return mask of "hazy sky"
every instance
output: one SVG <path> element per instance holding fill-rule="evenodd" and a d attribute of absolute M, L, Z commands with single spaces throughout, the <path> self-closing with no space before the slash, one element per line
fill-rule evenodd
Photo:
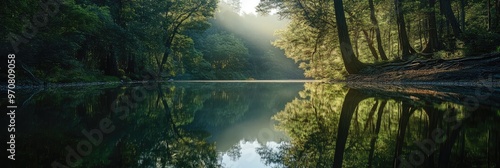
<path fill-rule="evenodd" d="M 255 9 L 255 7 L 259 4 L 260 0 L 239 0 L 241 1 L 242 11 L 244 13 L 252 13 L 256 14 Z"/>

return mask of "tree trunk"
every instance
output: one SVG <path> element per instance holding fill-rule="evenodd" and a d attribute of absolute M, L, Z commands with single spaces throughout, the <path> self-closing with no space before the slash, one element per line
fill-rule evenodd
<path fill-rule="evenodd" d="M 465 1 L 467 0 L 461 0 L 460 6 L 461 10 L 460 17 L 461 24 L 461 28 L 464 32 L 465 30 L 465 6 L 466 2 Z"/>
<path fill-rule="evenodd" d="M 500 23 L 499 24 L 500 20 L 500 0 L 497 0 L 495 3 L 495 12 L 496 10 L 495 17 L 493 23 L 493 27 L 495 32 L 500 33 L 500 27 L 499 29 Z"/>
<path fill-rule="evenodd" d="M 100 62 L 100 69 L 103 70 L 105 75 L 116 76 L 118 76 L 118 65 L 116 57 L 113 50 L 113 46 L 111 45 L 110 44 L 109 48 L 105 47 L 98 47 L 100 48 L 96 49 L 96 53 L 101 53 L 98 55 L 101 55 L 102 54 Z"/>
<path fill-rule="evenodd" d="M 374 58 L 374 59 L 378 61 L 379 59 L 377 52 L 374 46 L 373 47 L 373 43 L 372 38 L 371 40 L 366 30 L 362 30 L 363 33 L 367 42 L 367 44 Z"/>
<path fill-rule="evenodd" d="M 449 23 L 451 24 L 454 35 L 456 38 L 460 38 L 461 32 L 460 27 L 456 18 L 453 13 L 452 9 L 451 8 L 451 4 L 450 0 L 440 0 L 440 5 L 442 12 L 446 18 Z"/>
<path fill-rule="evenodd" d="M 388 60 L 387 56 L 383 48 L 381 37 L 381 34 L 377 19 L 376 18 L 374 5 L 373 0 L 369 0 L 370 15 L 370 19 L 372 23 L 375 28 L 376 37 L 378 50 L 381 58 L 383 60 Z"/>
<path fill-rule="evenodd" d="M 351 89 L 347 92 L 342 107 L 338 128 L 337 134 L 337 138 L 335 148 L 334 160 L 332 168 L 342 168 L 343 156 L 347 140 L 347 138 L 350 126 L 350 123 L 355 110 L 359 103 L 360 102 L 366 98 L 367 97 L 363 94 L 355 90 Z"/>
<path fill-rule="evenodd" d="M 402 9 L 402 0 L 394 0 L 397 17 L 397 21 L 399 38 L 399 47 L 402 51 L 402 59 L 404 60 L 406 60 L 410 57 L 408 56 L 417 52 L 412 48 L 412 47 L 409 42 L 409 39 L 407 35 L 406 29 L 405 25 L 406 26 Z"/>
<path fill-rule="evenodd" d="M 383 111 L 387 102 L 385 99 L 381 104 L 378 110 L 378 114 L 375 129 L 375 136 L 373 136 L 370 142 L 370 149 L 368 163 L 368 167 L 372 167 L 374 152 L 375 147 L 379 132 L 380 132 L 381 122 Z"/>
<path fill-rule="evenodd" d="M 451 133 L 447 136 L 446 140 L 442 145 L 440 148 L 439 156 L 439 160 L 438 167 L 442 168 L 443 167 L 449 167 L 449 165 L 452 149 L 454 145 L 458 138 L 458 136 L 462 128 L 462 124 L 461 126 L 460 124 L 458 128 L 452 129 Z"/>
<path fill-rule="evenodd" d="M 129 74 L 130 75 L 135 73 L 136 71 L 135 72 L 136 67 L 136 63 L 135 56 L 134 56 L 131 54 L 129 54 L 127 64 L 127 74 Z"/>
<path fill-rule="evenodd" d="M 402 109 L 401 111 L 402 115 L 400 116 L 398 129 L 398 133 L 396 143 L 396 149 L 393 162 L 393 167 L 403 167 L 407 165 L 400 165 L 402 164 L 399 157 L 403 157 L 405 155 L 402 155 L 404 143 L 404 138 L 406 134 L 406 130 L 409 124 L 409 119 L 414 111 L 411 107 L 408 102 L 402 102 Z"/>
<path fill-rule="evenodd" d="M 359 32 L 358 30 L 355 34 L 354 39 L 354 49 L 356 57 L 359 58 L 360 54 L 359 56 L 359 49 L 358 40 L 359 36 Z"/>
<path fill-rule="evenodd" d="M 427 102 L 423 108 L 428 117 L 428 121 L 426 138 L 430 139 L 434 138 L 432 136 L 434 130 L 436 130 L 439 123 L 443 117 L 443 113 L 442 113 L 438 110 L 431 105 L 433 104 L 428 103 Z M 434 156 L 436 152 L 434 152 L 436 149 L 431 149 L 433 152 L 431 152 L 426 158 L 424 162 L 424 167 L 434 167 Z"/>
<path fill-rule="evenodd" d="M 491 31 L 491 4 L 490 0 L 487 0 L 487 20 L 488 18 L 487 23 L 487 30 Z"/>
<path fill-rule="evenodd" d="M 354 54 L 348 31 L 348 29 L 345 17 L 342 0 L 334 0 L 334 5 L 338 35 L 343 62 L 346 69 L 349 74 L 355 74 L 359 72 L 365 65 L 358 60 Z"/>
<path fill-rule="evenodd" d="M 164 66 L 167 61 L 171 51 L 170 46 L 171 48 L 170 42 L 167 42 L 166 44 L 166 48 L 161 60 L 162 61 L 158 64 L 159 68 L 158 66 L 159 71 L 159 75 L 161 75 L 161 74 L 164 70 Z"/>
<path fill-rule="evenodd" d="M 109 53 L 106 54 L 106 63 L 105 74 L 108 75 L 115 76 L 119 76 L 118 70 L 118 66 L 116 57 L 114 53 L 113 48 L 114 47 L 110 46 Z"/>
<path fill-rule="evenodd" d="M 392 28 L 391 24 L 391 20 L 389 20 L 389 24 L 388 35 L 388 47 L 389 55 L 392 55 L 393 51 L 392 48 L 391 37 L 392 31 L 391 33 L 392 29 L 390 28 Z"/>
<path fill-rule="evenodd" d="M 422 51 L 422 53 L 431 53 L 435 51 L 439 50 L 441 45 L 439 43 L 437 31 L 436 20 L 435 16 L 434 7 L 436 0 L 429 0 L 428 3 L 430 10 L 427 14 L 428 24 L 428 35 L 429 39 L 428 42 L 425 47 Z"/>

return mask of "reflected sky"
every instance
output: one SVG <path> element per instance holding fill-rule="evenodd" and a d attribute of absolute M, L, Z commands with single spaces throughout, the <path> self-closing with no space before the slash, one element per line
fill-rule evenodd
<path fill-rule="evenodd" d="M 240 144 L 234 144 L 240 146 L 241 157 L 235 159 L 230 157 L 226 152 L 222 153 L 222 159 L 221 164 L 223 167 L 232 168 L 250 168 L 267 167 L 271 167 L 271 165 L 266 165 L 261 161 L 261 157 L 257 151 L 258 148 L 262 147 L 261 142 L 260 144 L 257 140 L 251 141 L 245 141 L 243 140 L 238 143 Z M 273 141 L 265 142 L 265 146 L 267 146 L 271 148 L 271 149 L 278 150 L 278 146 L 282 144 Z"/>

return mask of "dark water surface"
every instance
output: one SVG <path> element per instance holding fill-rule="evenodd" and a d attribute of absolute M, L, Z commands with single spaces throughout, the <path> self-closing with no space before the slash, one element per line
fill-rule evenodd
<path fill-rule="evenodd" d="M 500 167 L 500 89 L 486 86 L 448 88 L 418 87 L 407 88 L 387 87 L 357 87 L 353 90 L 341 84 L 328 84 L 303 81 L 293 82 L 239 83 L 207 82 L 151 83 L 112 87 L 68 87 L 29 91 L 17 91 L 18 110 L 16 114 L 16 167 L 314 167 Z M 4 142 L 9 141 L 6 129 L 1 135 Z M 2 123 L 8 124 L 8 116 L 2 115 Z M 7 107 L 6 99 L 1 100 L 2 107 Z M 4 160 L 8 153 L 4 150 Z"/>

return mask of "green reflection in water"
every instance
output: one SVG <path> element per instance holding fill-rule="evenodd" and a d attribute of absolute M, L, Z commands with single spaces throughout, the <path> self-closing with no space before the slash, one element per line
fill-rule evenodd
<path fill-rule="evenodd" d="M 171 84 L 122 86 L 115 88 L 69 88 L 49 89 L 32 93 L 19 94 L 19 100 L 26 100 L 17 114 L 16 130 L 18 159 L 17 166 L 22 167 L 50 166 L 55 163 L 78 167 L 220 167 L 225 165 L 224 155 L 231 159 L 231 163 L 247 159 L 240 153 L 246 150 L 242 144 L 256 144 L 256 151 L 260 156 L 259 160 L 271 167 L 397 167 L 401 165 L 419 167 L 494 167 L 500 165 L 499 142 L 499 121 L 500 117 L 498 89 L 492 93 L 483 88 L 476 94 L 474 88 L 436 88 L 398 88 L 365 88 L 349 89 L 343 85 L 311 83 L 169 83 Z M 93 134 L 93 138 L 102 139 L 95 145 L 82 131 L 90 132 L 98 127 L 102 119 L 109 119 L 114 130 L 108 133 L 102 133 L 102 138 Z M 111 110 L 115 107 L 126 107 L 127 110 Z M 472 101 L 467 102 L 471 97 L 479 100 L 477 104 Z M 84 146 L 86 141 L 92 145 Z M 0 105 L 5 105 L 4 99 Z"/>
<path fill-rule="evenodd" d="M 499 98 L 495 88 L 486 89 L 466 88 L 444 88 L 445 92 L 437 92 L 427 88 L 408 88 L 404 91 L 384 91 L 380 89 L 350 89 L 337 85 L 315 84 L 305 84 L 305 90 L 300 93 L 301 97 L 287 104 L 285 108 L 273 117 L 280 123 L 276 126 L 285 132 L 291 139 L 289 143 L 280 147 L 281 150 L 271 150 L 265 147 L 259 150 L 267 164 L 276 164 L 286 167 L 435 167 L 495 167 L 499 165 L 500 158 L 498 141 L 500 137 L 498 107 Z M 475 98 L 480 101 L 472 103 L 466 101 Z"/>
<path fill-rule="evenodd" d="M 30 162 L 17 162 L 19 167 L 37 167 L 41 165 L 47 167 L 51 165 L 85 167 L 221 167 L 221 154 L 231 150 L 230 148 L 244 139 L 257 140 L 262 143 L 279 139 L 278 133 L 271 129 L 270 118 L 296 96 L 298 91 L 303 89 L 303 83 L 196 83 L 171 83 L 160 85 L 138 85 L 104 89 L 94 88 L 67 88 L 49 89 L 33 93 L 20 94 L 22 99 L 27 101 L 18 114 L 18 160 L 25 160 Z M 110 119 L 112 131 L 108 133 L 99 130 L 100 122 Z M 259 136 L 261 131 L 271 132 L 272 136 Z M 86 133 L 94 130 L 100 133 Z"/>

